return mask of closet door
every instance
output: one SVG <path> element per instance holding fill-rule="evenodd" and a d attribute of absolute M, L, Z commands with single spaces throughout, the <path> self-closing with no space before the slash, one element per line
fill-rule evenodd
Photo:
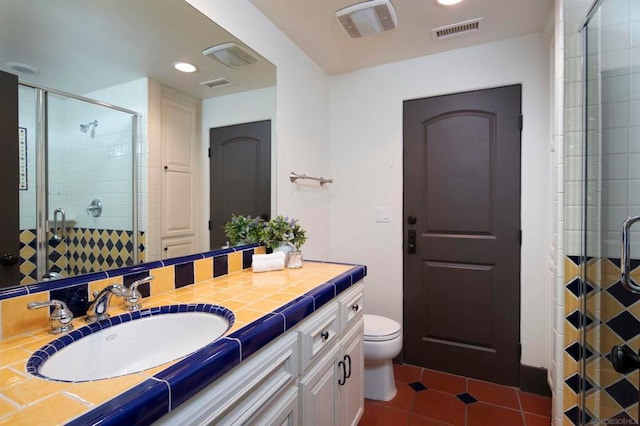
<path fill-rule="evenodd" d="M 18 165 L 19 161 L 18 126 L 18 80 L 17 76 L 0 71 L 0 120 L 0 147 L 2 153 L 0 167 L 1 196 L 0 211 L 0 260 L 0 287 L 17 285 L 19 281 L 19 178 Z"/>
<path fill-rule="evenodd" d="M 196 198 L 195 177 L 196 173 L 195 156 L 195 151 L 197 144 L 199 120 L 199 101 L 183 96 L 163 87 L 162 92 L 161 114 L 162 164 L 162 216 L 161 220 L 162 232 L 161 236 L 163 253 L 162 258 L 193 254 L 195 243 L 195 212 Z"/>

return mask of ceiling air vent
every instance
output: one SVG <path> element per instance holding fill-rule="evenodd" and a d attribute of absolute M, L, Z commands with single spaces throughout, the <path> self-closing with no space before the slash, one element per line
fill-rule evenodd
<path fill-rule="evenodd" d="M 210 47 L 202 51 L 204 55 L 216 60 L 231 68 L 237 68 L 255 63 L 259 60 L 249 48 L 238 43 L 233 42 L 229 42 Z"/>
<path fill-rule="evenodd" d="M 438 28 L 431 30 L 433 40 L 439 40 L 463 35 L 475 32 L 481 31 L 483 26 L 482 27 L 483 18 L 479 18 L 471 20 L 462 22 Z"/>
<path fill-rule="evenodd" d="M 199 83 L 208 87 L 212 89 L 220 88 L 221 87 L 228 86 L 233 84 L 233 82 L 225 78 L 220 78 L 212 80 Z"/>

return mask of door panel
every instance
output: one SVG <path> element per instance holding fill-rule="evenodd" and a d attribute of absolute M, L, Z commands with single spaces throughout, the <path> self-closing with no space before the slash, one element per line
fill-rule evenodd
<path fill-rule="evenodd" d="M 17 76 L 0 71 L 0 129 L 0 145 L 2 149 L 2 164 L 0 168 L 0 180 L 2 184 L 2 202 L 0 206 L 0 257 L 0 287 L 13 286 L 19 284 L 19 183 L 18 158 L 19 154 L 18 133 L 18 81 Z"/>
<path fill-rule="evenodd" d="M 268 216 L 270 211 L 271 165 L 271 121 L 256 122 L 210 129 L 211 163 L 211 222 L 210 243 L 212 249 L 224 245 L 226 240 L 222 226 L 234 215 Z"/>
<path fill-rule="evenodd" d="M 416 254 L 404 254 L 405 361 L 426 367 L 507 384 L 517 384 L 518 376 L 519 313 L 520 221 L 520 122 L 521 86 L 507 87 L 408 101 L 404 105 L 404 207 L 406 216 L 416 216 L 416 224 L 405 224 L 405 237 L 411 231 L 416 231 Z"/>

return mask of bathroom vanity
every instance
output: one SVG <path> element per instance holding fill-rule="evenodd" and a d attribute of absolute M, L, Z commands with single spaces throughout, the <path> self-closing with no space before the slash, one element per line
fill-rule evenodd
<path fill-rule="evenodd" d="M 0 388 L 3 397 L 23 407 L 8 414 L 0 411 L 0 420 L 11 423 L 84 425 L 91 424 L 246 424 L 357 424 L 363 412 L 363 282 L 367 269 L 363 266 L 306 261 L 303 268 L 252 274 L 247 261 L 255 249 L 233 250 L 207 258 L 174 259 L 166 264 L 150 264 L 145 272 L 157 277 L 151 284 L 151 296 L 143 299 L 143 310 L 171 305 L 213 304 L 225 307 L 235 313 L 235 323 L 222 337 L 184 358 L 133 374 L 90 382 L 67 382 L 53 381 L 27 373 L 24 367 L 27 357 L 60 336 L 47 335 L 45 327 L 0 341 L 4 372 L 15 373 L 16 383 Z M 0 300 L 2 310 L 50 295 L 43 288 L 32 287 L 29 294 Z M 185 285 L 179 280 L 187 266 L 193 268 L 193 283 Z M 119 278 L 115 277 L 89 283 L 87 292 L 102 287 Z M 216 273 L 216 265 L 221 265 L 216 256 L 225 256 L 224 274 Z M 74 320 L 77 332 L 84 324 L 82 317 Z M 114 316 L 125 312 L 115 305 L 110 313 Z M 140 275 L 140 267 L 135 267 L 135 274 Z"/>
<path fill-rule="evenodd" d="M 357 425 L 363 411 L 363 320 L 362 316 L 363 296 L 363 283 L 358 283 L 337 298 L 331 301 L 221 378 L 160 419 L 156 424 L 169 425 L 203 424 L 328 425 Z"/>

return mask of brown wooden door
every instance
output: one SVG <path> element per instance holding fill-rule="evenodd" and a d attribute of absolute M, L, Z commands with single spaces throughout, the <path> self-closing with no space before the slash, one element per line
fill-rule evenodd
<path fill-rule="evenodd" d="M 414 100 L 404 102 L 404 358 L 406 362 L 434 369 L 510 385 L 518 384 L 519 360 L 520 287 L 520 175 L 521 85 Z"/>
<path fill-rule="evenodd" d="M 2 153 L 2 162 L 0 166 L 0 177 L 2 200 L 0 207 L 0 287 L 19 285 L 19 178 L 18 159 L 19 155 L 18 132 L 18 77 L 0 70 L 0 145 Z"/>
<path fill-rule="evenodd" d="M 214 249 L 224 245 L 226 241 L 222 225 L 231 219 L 232 214 L 241 215 L 262 216 L 267 219 L 270 211 L 271 163 L 271 121 L 262 121 L 210 129 L 210 142 L 211 152 L 210 159 L 211 217 L 210 248 Z"/>

